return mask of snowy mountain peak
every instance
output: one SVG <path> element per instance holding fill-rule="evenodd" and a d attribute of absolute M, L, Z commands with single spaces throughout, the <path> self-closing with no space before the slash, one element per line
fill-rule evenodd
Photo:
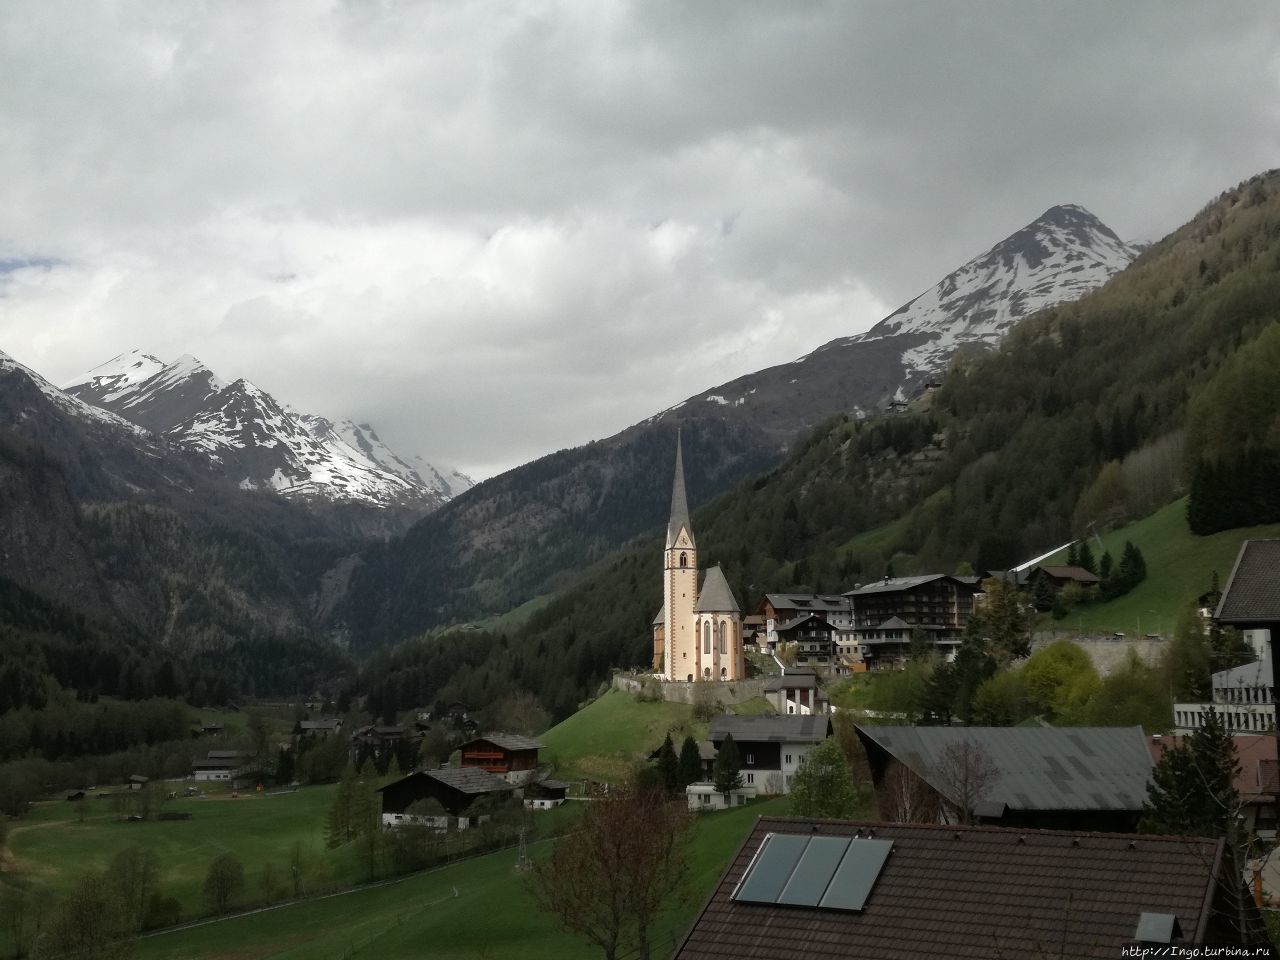
<path fill-rule="evenodd" d="M 23 374 L 56 406 L 65 412 L 83 421 L 98 424 L 103 424 L 140 438 L 146 435 L 136 425 L 107 410 L 81 400 L 72 394 L 58 388 L 32 369 L 17 361 L 6 353 L 0 350 L 0 375 L 15 372 Z"/>
<path fill-rule="evenodd" d="M 68 388 L 72 395 L 115 412 L 180 447 L 200 452 L 218 469 L 246 489 L 267 489 L 306 499 L 360 501 L 384 506 L 435 507 L 471 486 L 470 480 L 455 473 L 445 476 L 425 462 L 416 468 L 388 448 L 368 425 L 304 414 L 279 403 L 270 393 L 243 377 L 226 383 L 197 358 L 188 353 L 167 364 L 150 355 L 133 350 L 99 366 Z"/>
<path fill-rule="evenodd" d="M 967 345 L 993 347 L 1020 319 L 1054 304 L 1074 300 L 1104 283 L 1136 258 L 1137 252 L 1081 205 L 1067 204 L 1054 207 L 947 276 L 865 333 L 836 342 L 849 344 L 867 342 L 891 336 L 915 335 L 923 340 L 902 353 L 907 381 L 940 372 L 957 350 Z"/>

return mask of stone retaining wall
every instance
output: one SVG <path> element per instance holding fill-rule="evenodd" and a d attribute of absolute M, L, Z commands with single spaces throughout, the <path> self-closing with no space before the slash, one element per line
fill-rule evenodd
<path fill-rule="evenodd" d="M 614 673 L 612 682 L 614 689 L 636 694 L 647 688 L 654 691 L 665 701 L 693 704 L 695 692 L 699 687 L 699 683 L 659 681 L 650 674 Z M 716 700 L 727 706 L 764 695 L 765 679 L 759 679 L 722 682 L 712 681 L 705 684 L 711 688 Z"/>

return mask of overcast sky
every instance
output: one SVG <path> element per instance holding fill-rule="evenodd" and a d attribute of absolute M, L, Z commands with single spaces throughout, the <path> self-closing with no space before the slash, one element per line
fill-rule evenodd
<path fill-rule="evenodd" d="M 1280 5 L 1273 2 L 875 3 L 726 2 L 416 3 L 387 0 L 189 3 L 16 1 L 0 4 L 0 348 L 59 383 L 136 346 L 168 359 L 193 352 L 225 378 L 245 377 L 300 409 L 370 421 L 393 446 L 484 476 L 553 450 L 601 438 L 703 389 L 861 330 L 1055 203 L 1082 203 L 1127 239 L 1158 239 L 1231 184 L 1280 162 Z"/>

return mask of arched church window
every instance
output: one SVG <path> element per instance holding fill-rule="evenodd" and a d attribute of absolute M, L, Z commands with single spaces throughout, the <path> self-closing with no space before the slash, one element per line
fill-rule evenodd
<path fill-rule="evenodd" d="M 711 631 L 712 629 L 711 624 L 709 621 L 704 624 L 704 649 L 703 651 L 705 655 L 710 655 L 712 651 L 711 648 Z"/>
<path fill-rule="evenodd" d="M 709 667 L 704 668 L 704 679 L 710 679 L 711 675 L 711 671 Z"/>
<path fill-rule="evenodd" d="M 692 673 L 689 673 L 687 677 L 687 682 L 693 682 L 694 678 Z"/>
<path fill-rule="evenodd" d="M 679 563 L 681 568 L 687 568 L 687 554 L 683 552 L 680 555 L 680 559 Z"/>
<path fill-rule="evenodd" d="M 727 668 L 722 667 L 720 672 L 720 676 L 722 680 L 726 679 L 727 675 Z"/>
<path fill-rule="evenodd" d="M 722 656 L 727 653 L 726 626 L 726 622 L 722 621 L 720 622 L 718 630 L 718 644 L 719 652 Z"/>

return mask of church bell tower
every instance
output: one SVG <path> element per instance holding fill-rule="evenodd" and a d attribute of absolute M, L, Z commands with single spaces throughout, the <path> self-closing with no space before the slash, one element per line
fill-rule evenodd
<path fill-rule="evenodd" d="M 664 552 L 664 653 L 663 674 L 668 681 L 685 681 L 697 678 L 697 641 L 694 612 L 697 603 L 698 571 L 696 545 L 690 521 L 684 479 L 681 438 L 678 432 L 670 518 Z"/>

